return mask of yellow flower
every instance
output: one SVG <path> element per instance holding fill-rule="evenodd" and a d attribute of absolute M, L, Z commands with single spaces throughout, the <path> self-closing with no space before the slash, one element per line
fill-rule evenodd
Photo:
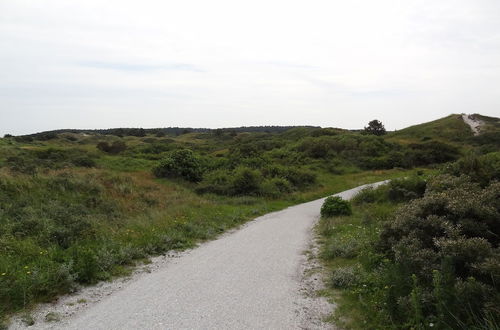
<path fill-rule="evenodd" d="M 4 276 L 6 275 L 6 274 L 5 272 L 0 275 Z"/>
<path fill-rule="evenodd" d="M 31 272 L 29 271 L 27 272 L 25 273 L 27 274 L 31 274 Z"/>
<path fill-rule="evenodd" d="M 28 266 L 24 266 L 24 269 L 28 269 Z"/>

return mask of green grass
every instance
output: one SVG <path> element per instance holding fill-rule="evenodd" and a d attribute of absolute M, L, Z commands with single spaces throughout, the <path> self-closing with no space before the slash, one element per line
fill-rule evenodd
<path fill-rule="evenodd" d="M 370 290 L 375 290 L 371 283 L 357 283 L 351 286 L 347 285 L 338 285 L 339 281 L 345 274 L 336 275 L 336 271 L 350 267 L 354 268 L 357 275 L 365 262 L 370 259 L 370 246 L 377 238 L 382 225 L 398 206 L 389 202 L 373 205 L 353 207 L 353 214 L 349 216 L 322 218 L 316 229 L 321 238 L 321 258 L 327 270 L 326 288 L 320 292 L 336 305 L 335 312 L 327 319 L 343 329 L 369 329 L 371 324 L 385 324 L 387 320 L 380 321 L 377 314 L 367 315 L 367 307 L 371 302 L 361 298 Z"/>
<path fill-rule="evenodd" d="M 444 142 L 451 142 L 457 144 L 464 141 L 473 134 L 469 126 L 465 124 L 461 116 L 461 115 L 455 114 L 433 121 L 413 126 L 393 132 L 388 134 L 386 138 L 391 141 L 402 143 L 415 143 L 425 141 L 431 139 Z"/>
<path fill-rule="evenodd" d="M 226 197 L 213 195 L 199 196 L 181 182 L 154 179 L 146 172 L 118 173 L 102 169 L 67 169 L 38 175 L 34 177 L 4 173 L 0 177 L 0 185 L 8 195 L 3 197 L 3 204 L 7 203 L 10 207 L 5 210 L 0 225 L 5 231 L 0 236 L 0 295 L 3 302 L 0 312 L 4 314 L 23 309 L 29 309 L 34 303 L 51 300 L 54 296 L 69 291 L 78 283 L 90 283 L 128 274 L 128 269 L 144 258 L 171 250 L 189 248 L 202 241 L 212 239 L 221 233 L 260 215 L 365 183 L 405 175 L 404 171 L 365 172 L 340 176 L 332 176 L 322 184 L 303 192 L 297 192 L 279 199 L 270 199 L 256 196 Z M 17 213 L 20 218 L 13 217 Z"/>
<path fill-rule="evenodd" d="M 0 318 L 17 311 L 28 311 L 36 302 L 47 301 L 74 289 L 77 284 L 89 284 L 128 274 L 131 268 L 150 257 L 174 249 L 185 249 L 207 240 L 260 215 L 296 204 L 327 196 L 362 184 L 408 176 L 415 171 L 410 163 L 406 168 L 392 168 L 402 159 L 413 152 L 402 144 L 387 143 L 384 139 L 336 129 L 296 128 L 282 133 L 191 133 L 178 136 L 158 137 L 150 135 L 144 137 L 65 133 L 53 139 L 20 142 L 14 138 L 0 139 L 0 302 Z M 217 171 L 233 180 L 241 166 L 254 172 L 259 181 L 256 190 L 235 196 L 230 194 L 196 193 L 197 189 L 208 182 L 190 183 L 177 178 L 155 179 L 150 171 L 162 157 L 182 148 L 189 148 L 200 158 L 206 178 Z M 440 134 L 439 139 L 450 139 L 461 128 L 451 116 L 424 128 L 409 128 L 405 134 L 399 132 L 387 137 L 407 143 L 411 139 L 421 139 L 420 134 Z M 352 228 L 370 217 L 355 211 L 351 223 L 339 223 L 337 229 L 342 237 L 355 234 Z M 123 141 L 128 148 L 116 156 L 96 149 L 97 142 Z M 355 244 L 369 240 L 370 231 L 356 232 L 356 243 L 352 240 L 333 254 L 348 255 L 360 247 Z M 347 267 L 353 263 L 353 258 L 339 257 L 334 262 Z M 288 187 L 285 193 L 270 185 L 277 182 Z M 288 172 L 303 179 L 292 184 L 294 177 L 286 176 Z M 278 177 L 270 176 L 273 169 L 278 169 Z M 307 178 L 311 172 L 315 180 Z"/>

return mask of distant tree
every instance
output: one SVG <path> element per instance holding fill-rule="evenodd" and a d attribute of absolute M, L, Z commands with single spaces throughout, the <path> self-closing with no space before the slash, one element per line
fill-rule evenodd
<path fill-rule="evenodd" d="M 4 138 L 10 138 L 14 136 L 10 134 L 6 134 L 5 133 Z"/>
<path fill-rule="evenodd" d="M 369 134 L 377 135 L 378 136 L 385 135 L 386 133 L 386 131 L 384 125 L 378 120 L 375 119 L 369 122 L 367 127 L 364 127 L 364 131 Z"/>

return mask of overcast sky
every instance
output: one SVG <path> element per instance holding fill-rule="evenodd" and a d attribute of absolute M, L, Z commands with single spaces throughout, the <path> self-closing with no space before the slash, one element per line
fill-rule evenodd
<path fill-rule="evenodd" d="M 500 0 L 494 0 L 344 0 L 306 1 L 250 0 L 113 1 L 91 0 L 80 1 L 56 0 L 0 0 L 0 133 L 21 134 L 60 128 L 159 127 L 175 126 L 218 127 L 261 125 L 313 125 L 349 128 L 360 128 L 373 118 L 381 120 L 388 129 L 396 129 L 445 116 L 451 113 L 478 113 L 500 117 Z"/>

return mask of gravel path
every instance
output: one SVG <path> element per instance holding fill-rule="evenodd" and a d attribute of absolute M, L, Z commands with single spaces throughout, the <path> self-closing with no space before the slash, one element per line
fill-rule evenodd
<path fill-rule="evenodd" d="M 155 270 L 138 274 L 128 281 L 114 282 L 118 287 L 101 295 L 97 302 L 85 304 L 73 313 L 65 313 L 64 309 L 70 305 L 71 296 L 59 300 L 58 304 L 42 306 L 35 313 L 38 319 L 53 310 L 56 316 L 62 316 L 61 320 L 54 322 L 39 320 L 29 329 L 246 329 L 325 329 L 332 327 L 319 319 L 332 308 L 322 298 L 311 298 L 304 272 L 312 267 L 303 252 L 309 249 L 312 237 L 311 230 L 318 218 L 323 198 L 260 217 L 239 229 L 184 253 L 157 266 Z M 348 200 L 365 186 L 361 186 L 338 194 Z M 15 321 L 11 328 L 25 328 L 19 321 Z M 81 291 L 95 290 L 95 286 Z M 312 280 L 322 281 L 316 277 Z"/>
<path fill-rule="evenodd" d="M 473 117 L 475 116 L 471 115 L 462 114 L 462 118 L 465 123 L 470 126 L 471 130 L 473 131 L 474 135 L 479 135 L 481 126 L 484 124 L 481 120 L 475 118 Z"/>

